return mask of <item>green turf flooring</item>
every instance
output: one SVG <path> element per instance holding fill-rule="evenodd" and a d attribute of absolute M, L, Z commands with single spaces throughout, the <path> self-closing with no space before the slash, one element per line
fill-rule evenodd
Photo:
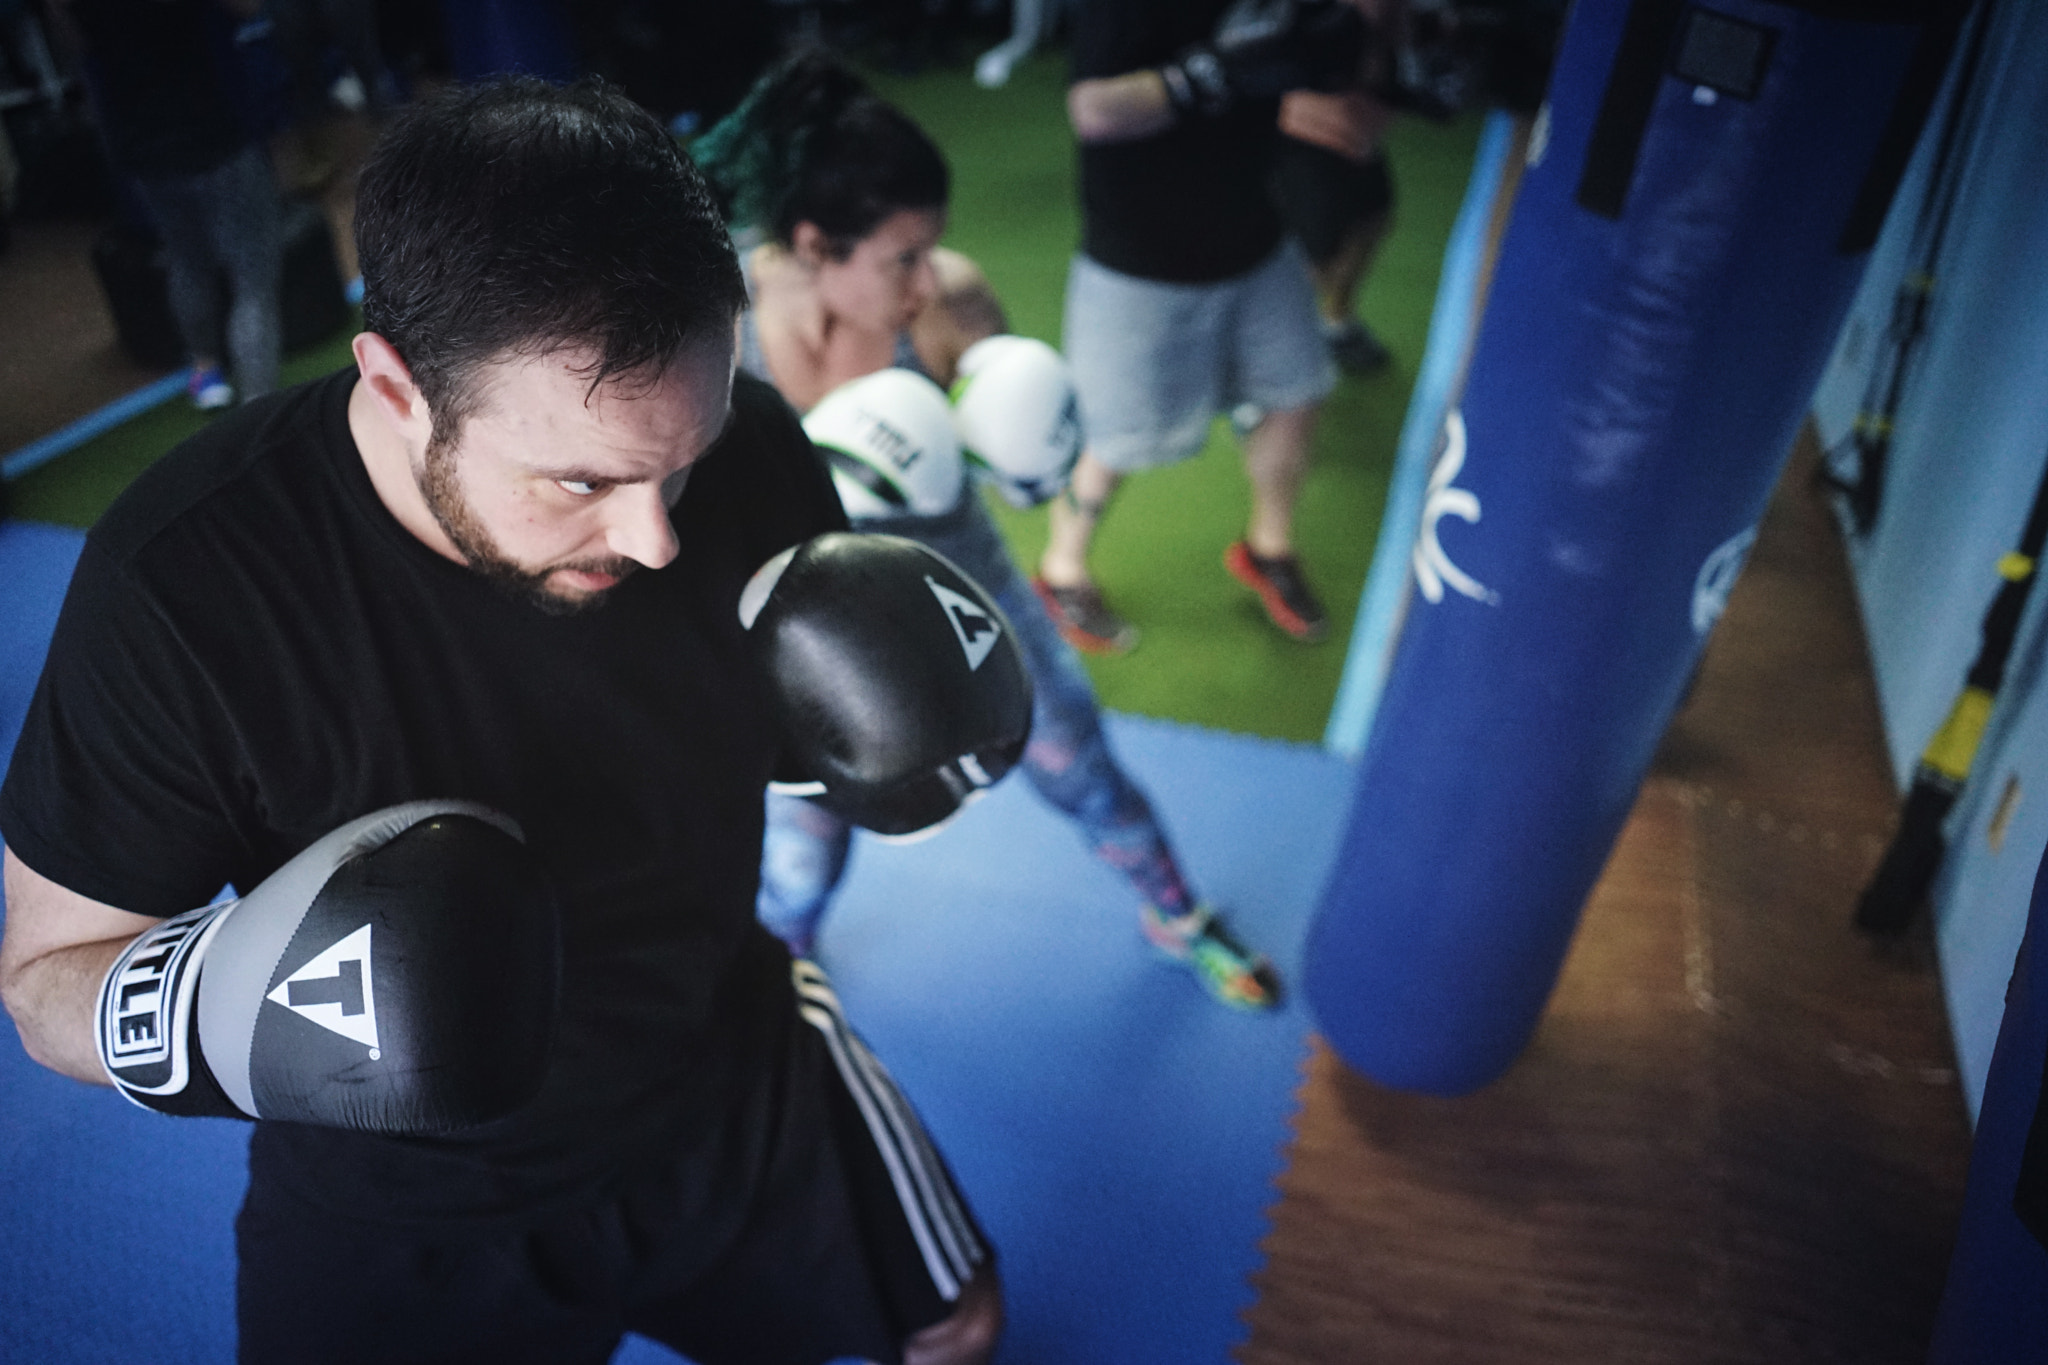
<path fill-rule="evenodd" d="M 1235 438 L 1221 422 L 1199 457 L 1129 481 L 1110 511 L 1096 545 L 1095 570 L 1112 602 L 1145 632 L 1131 655 L 1088 662 L 1105 704 L 1117 709 L 1299 741 L 1319 741 L 1340 681 L 1348 636 L 1375 540 L 1409 387 L 1421 358 L 1441 255 L 1467 179 L 1480 123 L 1476 116 L 1449 126 L 1401 121 L 1388 138 L 1398 197 L 1395 224 L 1364 293 L 1360 311 L 1395 353 L 1395 365 L 1370 379 L 1345 379 L 1324 410 L 1312 474 L 1297 514 L 1298 547 L 1334 619 L 1328 639 L 1306 646 L 1280 635 L 1221 566 L 1222 549 L 1242 531 L 1248 497 Z M 1001 91 L 976 88 L 965 63 L 908 78 L 876 76 L 877 87 L 926 126 L 948 153 L 956 177 L 948 243 L 979 261 L 1002 295 L 1014 329 L 1058 343 L 1066 267 L 1077 238 L 1072 146 L 1063 117 L 1064 58 L 1051 52 L 1025 62 Z M 149 462 L 204 423 L 180 402 L 165 405 L 26 476 L 14 489 L 17 514 L 84 526 Z M 996 509 L 1023 565 L 1034 564 L 1045 535 L 1045 514 Z M 347 332 L 286 363 L 287 383 L 316 375 L 347 362 Z"/>

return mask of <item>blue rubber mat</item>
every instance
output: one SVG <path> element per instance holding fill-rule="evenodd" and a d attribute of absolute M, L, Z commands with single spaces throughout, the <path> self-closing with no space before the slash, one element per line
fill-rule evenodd
<path fill-rule="evenodd" d="M 1009 1295 L 1010 1324 L 998 1359 L 1008 1365 L 1222 1365 L 1237 1342 L 1286 1140 L 1310 1024 L 1298 999 L 1263 1017 L 1230 1012 L 1207 998 L 1184 968 L 1157 957 L 1136 931 L 1136 902 L 1123 880 L 1087 856 L 1075 831 L 1019 781 L 1008 782 L 925 845 L 863 844 L 819 952 L 854 1021 L 920 1108 L 998 1249 Z M 1351 789 L 1351 767 L 1320 750 L 1132 718 L 1110 719 L 1118 754 L 1152 795 L 1200 893 L 1229 909 L 1244 938 L 1268 952 L 1290 983 L 1300 975 L 1299 947 L 1333 853 Z"/>
<path fill-rule="evenodd" d="M 1239 1337 L 1309 1026 L 1298 1002 L 1270 1016 L 1242 1016 L 1211 1003 L 1182 968 L 1158 960 L 1138 937 L 1130 892 L 1022 782 L 1008 782 L 934 839 L 909 847 L 863 841 L 820 950 L 852 1017 L 924 1113 L 1001 1254 L 1011 1313 L 1001 1361 L 1079 1365 L 1222 1362 Z M 246 1128 L 236 1122 L 161 1118 L 35 1066 L 8 1025 L 0 1033 L 0 1359 L 47 1363 L 232 1360 L 233 1218 L 246 1176 Z M 1335 847 L 1352 772 L 1319 750 L 1116 716 L 1113 742 L 1154 797 L 1196 880 L 1293 979 L 1307 919 Z M 11 522 L 0 526 L 0 736 L 10 749 L 79 540 L 77 533 Z M 619 1365 L 677 1359 L 661 1347 L 633 1338 L 617 1354 Z"/>
<path fill-rule="evenodd" d="M 10 1021 L 0 1042 L 0 1360 L 74 1363 L 231 1360 L 233 1339 L 231 1218 L 245 1180 L 246 1128 L 236 1122 L 171 1120 L 133 1107 L 103 1089 L 73 1082 L 36 1066 L 22 1052 Z M 83 536 L 75 530 L 17 521 L 0 522 L 0 756 L 11 754 Z"/>

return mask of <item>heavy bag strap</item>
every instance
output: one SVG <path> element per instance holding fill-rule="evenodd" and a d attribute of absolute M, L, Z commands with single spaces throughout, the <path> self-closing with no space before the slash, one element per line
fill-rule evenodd
<path fill-rule="evenodd" d="M 1630 7 L 1589 142 L 1575 199 L 1583 208 L 1612 220 L 1621 217 L 1644 135 L 1686 5 L 1682 0 L 1636 0 Z"/>
<path fill-rule="evenodd" d="M 1584 209 L 1614 220 L 1622 216 L 1647 127 L 1665 75 L 1739 99 L 1754 99 L 1770 66 L 1778 30 L 1684 0 L 1634 0 L 1629 9 L 1589 142 L 1575 199 Z M 1884 22 L 1921 22 L 1924 26 L 1883 135 L 1836 247 L 1843 254 L 1860 254 L 1872 245 L 1936 94 L 1970 0 L 1809 0 L 1784 6 L 1823 18 Z"/>

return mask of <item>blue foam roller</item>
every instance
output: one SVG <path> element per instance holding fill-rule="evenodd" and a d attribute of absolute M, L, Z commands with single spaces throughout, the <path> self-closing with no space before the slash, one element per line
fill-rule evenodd
<path fill-rule="evenodd" d="M 1930 46 L 1953 39 L 1953 25 L 1874 4 L 1861 22 L 1753 0 L 1721 0 L 1713 9 L 1651 0 L 1581 0 L 1574 6 L 1477 338 L 1465 393 L 1444 424 L 1413 560 L 1415 590 L 1360 770 L 1345 840 L 1311 931 L 1305 993 L 1330 1043 L 1351 1066 L 1393 1087 L 1456 1095 L 1495 1079 L 1524 1049 L 1553 986 L 1578 917 L 1733 581 L 1859 281 L 1869 244 L 1925 108 Z"/>

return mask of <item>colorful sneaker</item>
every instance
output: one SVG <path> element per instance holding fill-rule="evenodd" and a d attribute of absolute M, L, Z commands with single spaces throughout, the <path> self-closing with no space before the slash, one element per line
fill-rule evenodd
<path fill-rule="evenodd" d="M 1141 928 L 1147 939 L 1164 955 L 1191 967 L 1209 993 L 1226 1006 L 1246 1010 L 1272 1009 L 1279 1003 L 1282 988 L 1276 972 L 1264 956 L 1251 951 L 1231 934 L 1213 908 L 1204 903 L 1181 915 L 1169 916 L 1148 903 L 1141 911 Z"/>
<path fill-rule="evenodd" d="M 222 371 L 218 367 L 194 368 L 189 373 L 186 385 L 188 396 L 194 407 L 205 412 L 229 407 L 234 401 L 234 392 Z"/>
<path fill-rule="evenodd" d="M 1323 639 L 1327 632 L 1327 614 L 1306 581 L 1296 556 L 1261 557 L 1253 553 L 1241 539 L 1228 547 L 1223 561 L 1230 574 L 1258 594 L 1270 619 L 1281 629 L 1298 640 L 1311 642 Z"/>
<path fill-rule="evenodd" d="M 1340 323 L 1324 322 L 1324 336 L 1333 360 L 1344 372 L 1354 375 L 1370 374 L 1385 368 L 1391 362 L 1391 352 L 1359 319 L 1353 318 Z"/>
<path fill-rule="evenodd" d="M 1139 631 L 1104 604 L 1099 588 L 1092 583 L 1068 587 L 1056 586 L 1034 576 L 1032 586 L 1064 639 L 1077 650 L 1089 653 L 1107 654 L 1128 652 L 1138 641 Z"/>

